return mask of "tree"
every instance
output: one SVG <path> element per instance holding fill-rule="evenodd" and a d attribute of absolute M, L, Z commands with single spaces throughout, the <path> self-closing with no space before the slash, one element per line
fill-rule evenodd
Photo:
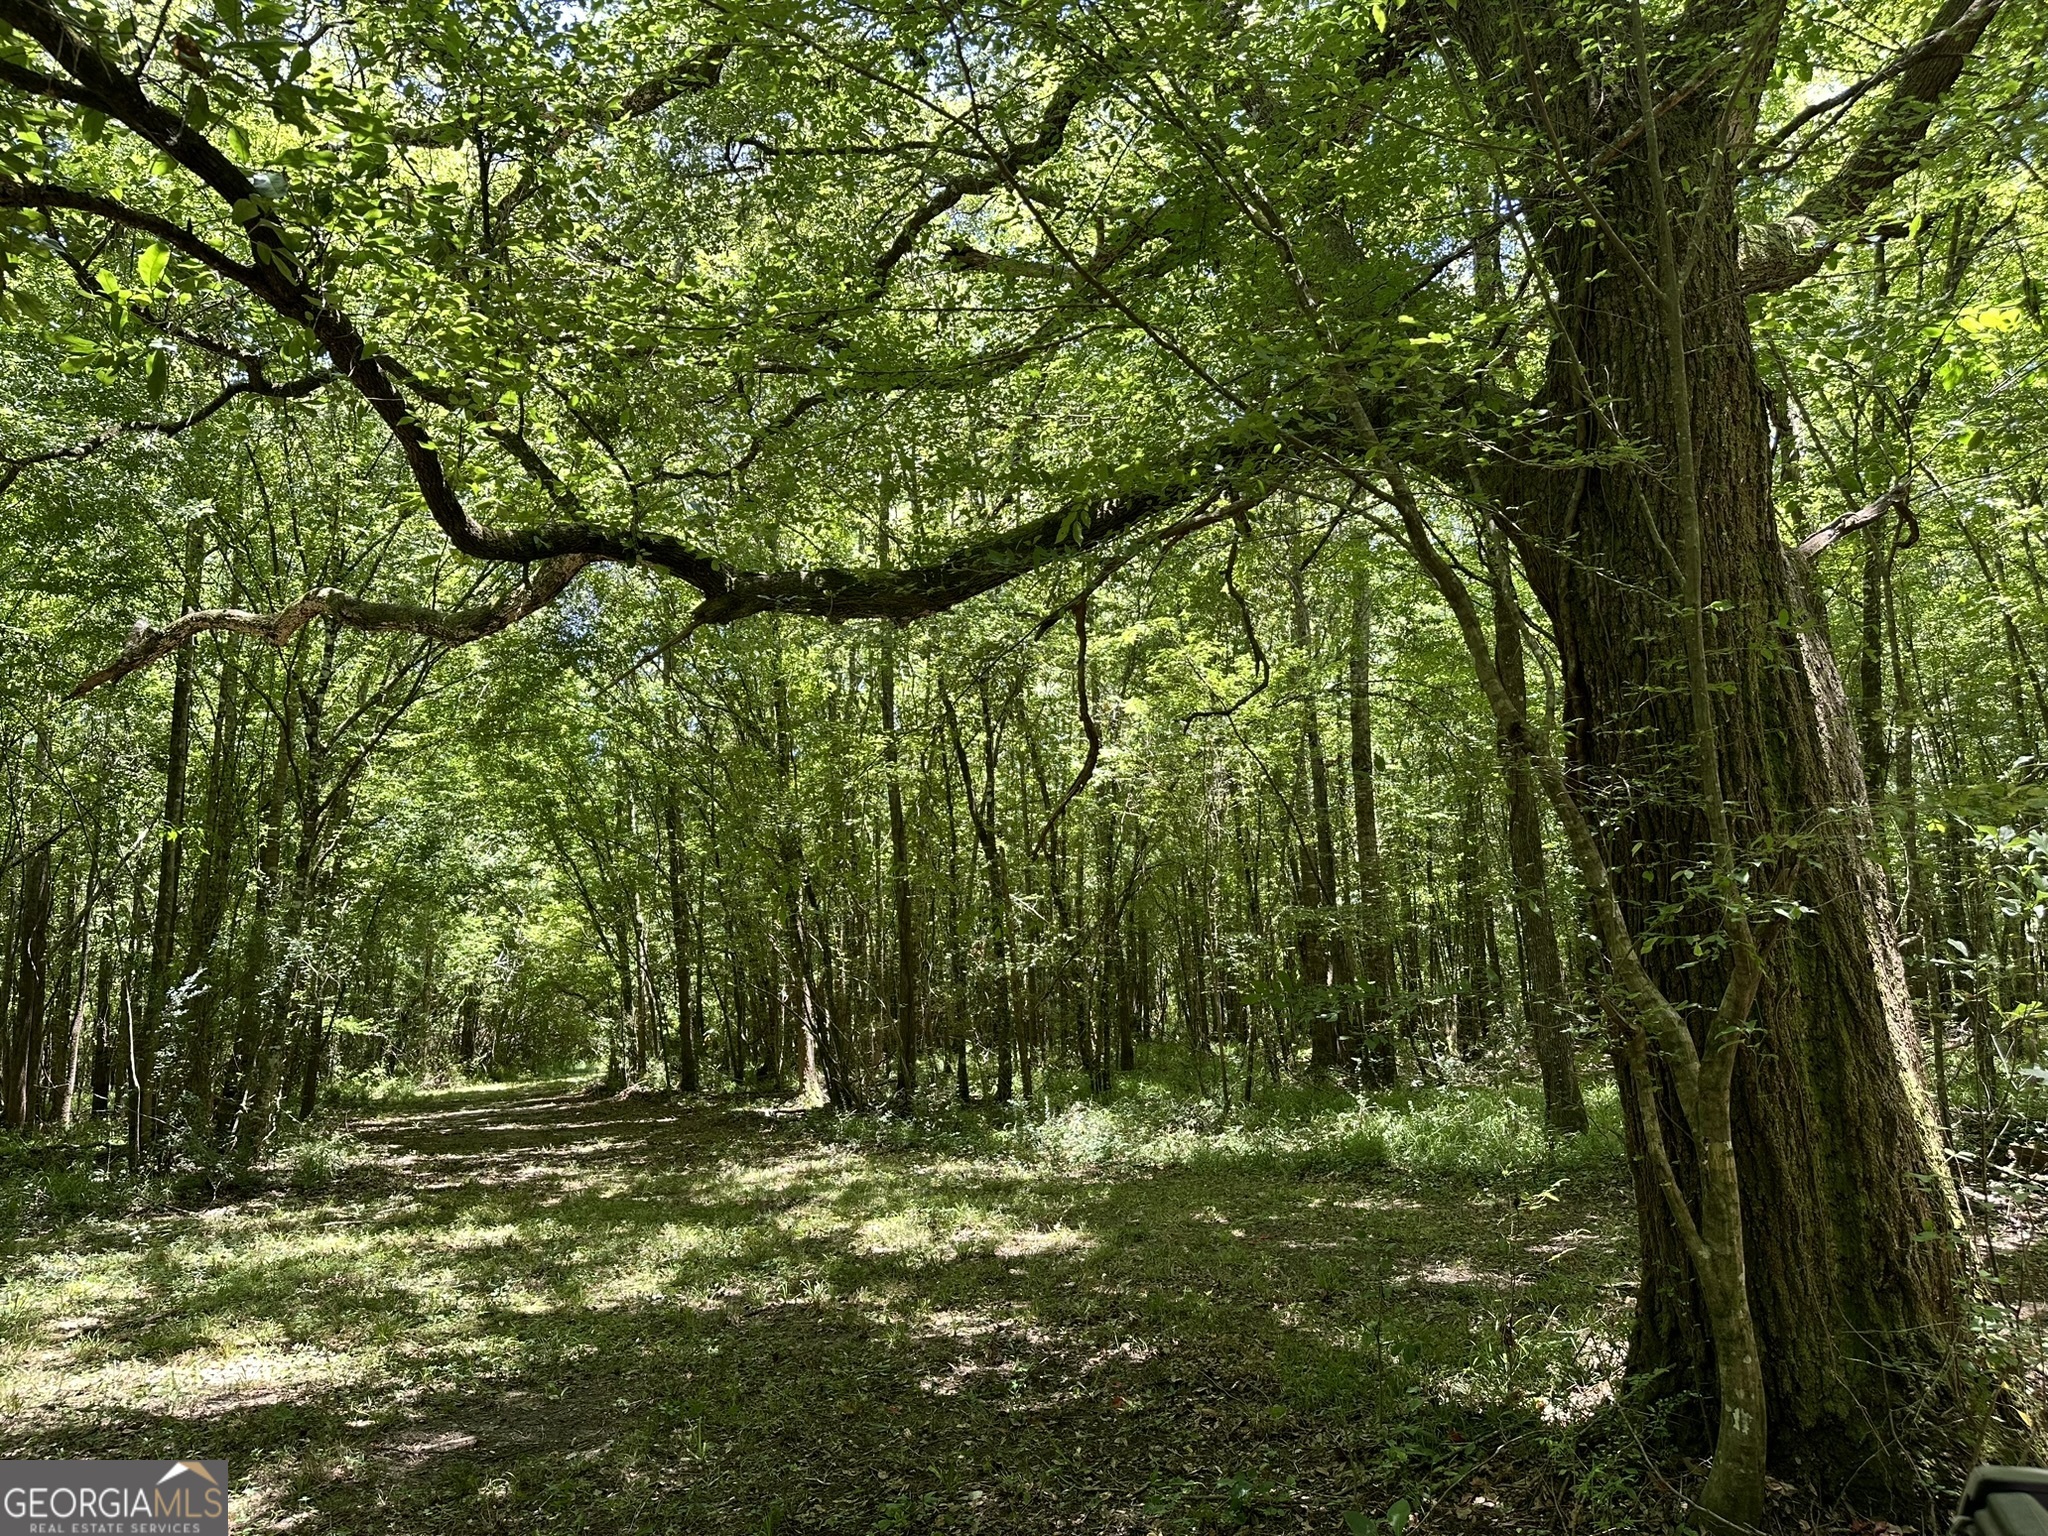
<path fill-rule="evenodd" d="M 375 18 L 316 39 L 265 9 L 191 17 L 165 53 L 126 15 L 3 0 L 5 112 L 62 146 L 0 165 L 10 256 L 50 269 L 28 298 L 106 387 L 197 396 L 182 413 L 122 415 L 10 461 L 9 479 L 196 430 L 216 415 L 345 390 L 390 434 L 420 508 L 477 579 L 448 586 L 428 553 L 399 563 L 382 598 L 329 582 L 267 609 L 204 608 L 140 630 L 79 687 L 97 689 L 215 631 L 289 643 L 311 622 L 464 644 L 598 589 L 603 566 L 658 572 L 697 594 L 691 619 L 657 651 L 757 614 L 917 620 L 1042 572 L 1068 609 L 1134 560 L 1309 503 L 1379 524 L 1448 603 L 1515 773 L 1526 754 L 1590 893 L 1610 966 L 1645 1247 L 1635 1366 L 1723 1392 L 1714 1508 L 1745 1519 L 1760 1493 L 1762 1424 L 1778 1462 L 1907 1471 L 1871 1431 L 1959 1337 L 1966 1265 L 1927 1107 L 1853 723 L 1802 559 L 1785 553 L 1771 478 L 1773 417 L 1752 316 L 1797 310 L 1797 286 L 1883 227 L 1923 166 L 2014 158 L 1999 130 L 2034 101 L 1971 62 L 2005 20 L 2000 0 L 1949 0 L 1926 20 L 1887 14 L 1897 47 L 1835 37 L 1806 12 L 1410 5 L 1368 14 L 1026 9 L 1000 22 L 892 9 L 876 28 L 758 8 L 683 19 L 633 9 L 535 49 L 485 14 L 433 36 Z M 786 670 L 770 709 L 780 918 L 758 932 L 794 978 L 765 1004 L 800 1015 L 833 1103 L 858 1102 L 847 942 L 866 940 L 821 888 L 842 844 L 801 830 Z M 1004 838 L 998 709 L 982 677 L 979 774 L 949 692 L 942 713 L 987 882 L 1001 1098 L 1018 1044 L 1028 1092 L 1040 1009 L 1008 909 L 1034 875 Z M 1301 908 L 1334 906 L 1338 859 L 1314 695 L 1291 853 Z M 873 465 L 907 433 L 922 446 L 900 559 L 884 559 L 848 457 Z M 1215 960 L 1209 867 L 1176 910 L 1188 1019 L 1230 1016 Z M 1519 576 L 1548 620 L 1563 752 L 1515 686 Z M 906 838 L 894 838 L 900 1038 L 909 1039 Z M 1232 540 L 1223 576 L 1262 687 L 1267 665 Z M 1515 554 L 1492 562 L 1492 629 L 1465 574 L 1497 525 Z M 1510 240 L 1496 283 L 1446 227 Z M 1524 804 L 1516 883 L 1526 911 L 1538 888 Z M 1292 630 L 1310 640 L 1303 560 L 1293 572 Z M 1321 911 L 1301 932 L 1304 981 L 1321 961 Z"/>

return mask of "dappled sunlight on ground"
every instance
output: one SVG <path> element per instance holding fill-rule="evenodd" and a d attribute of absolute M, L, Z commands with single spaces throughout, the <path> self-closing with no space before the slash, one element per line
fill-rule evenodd
<path fill-rule="evenodd" d="M 758 1108 L 498 1093 L 441 1097 L 362 1117 L 332 1148 L 331 1184 L 318 1194 L 269 1194 L 212 1209 L 80 1225 L 17 1252 L 0 1287 L 0 1455 L 226 1455 L 234 1468 L 240 1531 L 1042 1531 L 1316 1530 L 1481 1476 L 1474 1447 L 1581 1418 L 1611 1392 L 1624 1316 L 1629 1218 L 1611 1167 L 1470 1174 L 1394 1167 L 1382 1147 L 1357 1156 L 1357 1116 L 1322 1137 L 1171 1125 L 1119 1176 L 1117 1131 L 1083 1106 L 1048 1117 L 1028 1141 L 991 1120 L 926 1135 Z"/>

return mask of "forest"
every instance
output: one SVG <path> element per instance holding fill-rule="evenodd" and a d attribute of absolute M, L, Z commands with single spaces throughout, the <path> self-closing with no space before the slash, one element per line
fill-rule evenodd
<path fill-rule="evenodd" d="M 225 1457 L 239 1530 L 806 1532 L 1942 1531 L 1968 1469 L 2048 1447 L 2048 9 L 2028 0 L 1139 0 L 0 0 L 0 1457 Z"/>

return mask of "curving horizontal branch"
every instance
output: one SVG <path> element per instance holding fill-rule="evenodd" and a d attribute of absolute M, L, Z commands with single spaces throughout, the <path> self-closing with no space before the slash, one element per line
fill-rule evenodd
<path fill-rule="evenodd" d="M 721 572 L 716 590 L 705 597 L 690 618 L 689 632 L 769 612 L 831 620 L 879 619 L 907 622 L 939 613 L 1065 556 L 1096 548 L 1179 506 L 1201 490 L 1190 478 L 1167 490 L 1058 509 L 1015 528 L 962 546 L 933 562 L 902 568 L 819 568 L 770 572 Z M 68 697 L 77 699 L 151 664 L 206 633 L 237 633 L 281 645 L 316 618 L 359 630 L 415 633 L 445 646 L 463 645 L 495 634 L 555 601 L 580 571 L 613 560 L 601 554 L 573 553 L 547 560 L 499 603 L 456 610 L 371 601 L 331 588 L 318 589 L 287 608 L 268 614 L 238 609 L 195 610 L 161 626 L 140 622 L 118 656 L 77 683 Z M 1182 536 L 1186 526 L 1176 524 L 1167 535 Z"/>
<path fill-rule="evenodd" d="M 645 567 L 679 578 L 701 594 L 695 624 L 722 624 L 760 613 L 908 621 L 943 611 L 1066 554 L 1094 547 L 1169 509 L 1251 457 L 1243 447 L 1191 458 L 1142 493 L 1066 504 L 1025 523 L 966 544 L 924 566 L 882 570 L 819 568 L 762 572 L 734 571 L 716 556 L 671 535 L 598 522 L 584 514 L 517 434 L 502 429 L 492 434 L 548 490 L 562 517 L 532 526 L 495 524 L 479 517 L 458 492 L 417 406 L 437 393 L 412 370 L 375 348 L 353 319 L 306 279 L 268 202 L 256 197 L 248 175 L 190 123 L 150 98 L 141 82 L 72 25 L 52 0 L 0 0 L 0 20 L 36 41 L 64 74 L 50 88 L 124 124 L 228 203 L 250 246 L 251 262 L 240 263 L 180 225 L 87 190 L 0 181 L 0 201 L 89 213 L 151 234 L 217 271 L 285 320 L 304 328 L 392 434 L 430 517 L 455 551 L 474 560 L 538 567 L 545 572 L 495 608 L 455 612 L 382 604 L 325 589 L 274 615 L 219 609 L 140 629 L 118 658 L 79 685 L 86 692 L 164 656 L 196 634 L 228 630 L 279 642 L 318 617 L 359 628 L 407 629 L 452 645 L 480 638 L 552 601 L 582 567 L 599 562 Z M 1005 152 L 990 172 L 942 182 L 874 265 L 878 288 L 926 229 L 955 203 L 1058 154 L 1085 91 L 1072 80 L 1054 90 L 1031 139 Z M 707 88 L 724 62 L 722 55 L 697 60 L 698 73 L 621 106 L 628 112 L 654 110 L 669 89 Z"/>
<path fill-rule="evenodd" d="M 109 197 L 61 185 L 0 177 L 0 208 L 15 208 L 45 212 L 67 211 L 87 214 L 150 236 L 241 287 L 252 287 L 260 277 L 254 268 L 234 259 L 183 225 Z"/>
<path fill-rule="evenodd" d="M 206 633 L 232 633 L 253 637 L 281 647 L 313 620 L 322 619 L 343 627 L 376 632 L 408 632 L 448 646 L 466 644 L 497 633 L 553 602 L 591 561 L 582 557 L 565 557 L 539 566 L 528 579 L 496 603 L 449 610 L 420 605 L 370 601 L 332 588 L 317 589 L 286 608 L 271 613 L 229 608 L 190 611 L 161 627 L 139 621 L 125 647 L 110 662 L 79 681 L 66 697 L 77 700 L 166 656 Z"/>
<path fill-rule="evenodd" d="M 723 625 L 755 614 L 776 613 L 833 620 L 884 619 L 904 623 L 938 614 L 1065 556 L 1095 548 L 1184 503 L 1197 487 L 1190 479 L 1162 489 L 1094 503 L 1062 507 L 1003 532 L 966 544 L 929 563 L 898 568 L 840 568 L 730 573 L 721 591 L 707 595 L 693 616 L 692 623 Z"/>

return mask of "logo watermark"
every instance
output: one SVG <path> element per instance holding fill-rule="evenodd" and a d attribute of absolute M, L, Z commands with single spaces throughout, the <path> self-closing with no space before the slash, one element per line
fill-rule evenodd
<path fill-rule="evenodd" d="M 228 1464 L 219 1460 L 133 1461 L 62 1461 L 0 1460 L 0 1536 L 228 1536 Z"/>

